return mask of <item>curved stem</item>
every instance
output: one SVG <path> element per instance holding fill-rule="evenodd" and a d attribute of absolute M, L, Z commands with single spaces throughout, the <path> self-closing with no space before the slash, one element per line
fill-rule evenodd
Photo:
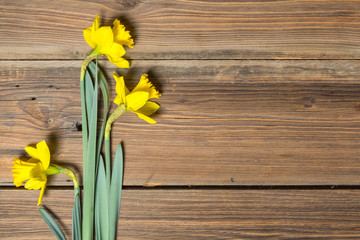
<path fill-rule="evenodd" d="M 111 127 L 112 123 L 124 113 L 127 111 L 126 107 L 124 104 L 120 104 L 109 117 L 106 123 L 105 130 L 104 138 L 105 142 L 105 157 L 107 185 L 109 190 L 110 190 L 110 176 L 111 178 L 110 169 L 111 165 L 110 146 L 110 135 Z"/>
<path fill-rule="evenodd" d="M 91 61 L 97 58 L 98 55 L 96 54 L 89 54 L 83 61 L 81 66 L 80 81 L 83 81 L 84 80 L 85 72 L 87 67 L 90 62 Z"/>
<path fill-rule="evenodd" d="M 76 176 L 73 171 L 68 168 L 60 166 L 55 164 L 51 164 L 46 171 L 46 175 L 51 175 L 61 173 L 68 175 L 73 181 L 74 187 L 74 204 L 72 216 L 72 234 L 73 238 L 71 239 L 76 239 L 80 240 L 81 238 L 81 229 L 80 225 L 81 221 L 81 214 L 80 193 L 80 189 L 78 180 Z"/>
<path fill-rule="evenodd" d="M 48 175 L 52 175 L 60 173 L 66 174 L 67 175 L 73 180 L 74 188 L 79 188 L 79 183 L 77 178 L 73 171 L 68 168 L 60 166 L 61 165 L 51 164 L 47 170 L 46 169 L 46 174 Z"/>

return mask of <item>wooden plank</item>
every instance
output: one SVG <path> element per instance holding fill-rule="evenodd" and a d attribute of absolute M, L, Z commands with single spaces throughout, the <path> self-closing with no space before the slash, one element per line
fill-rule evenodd
<path fill-rule="evenodd" d="M 164 95 L 160 98 L 161 111 L 154 117 L 159 123 L 150 126 L 129 111 L 113 125 L 113 152 L 118 142 L 123 141 L 125 150 L 125 185 L 321 185 L 357 185 L 360 180 L 360 143 L 360 87 L 359 83 L 360 65 L 358 61 L 323 61 L 316 61 L 201 61 L 134 61 L 131 70 L 123 73 L 130 87 L 135 84 L 142 73 L 148 72 Z M 11 169 L 13 156 L 25 156 L 24 147 L 44 139 L 50 144 L 53 162 L 67 165 L 82 172 L 81 134 L 76 124 L 81 122 L 78 78 L 80 62 L 76 61 L 16 61 L 0 63 L 1 86 L 0 129 L 0 149 L 1 154 L 0 185 L 12 186 Z M 50 185 L 72 185 L 71 181 L 64 176 L 52 178 Z M 107 74 L 111 76 L 112 65 L 105 63 Z M 114 81 L 110 79 L 110 86 L 114 89 Z M 116 96 L 113 90 L 111 100 Z"/>
<path fill-rule="evenodd" d="M 360 52 L 360 0 L 333 0 L 311 1 L 306 0 L 272 1 L 260 1 L 256 0 L 242 1 L 230 0 L 224 1 L 198 0 L 170 1 L 164 0 L 124 1 L 111 0 L 99 2 L 78 1 L 4 0 L 0 4 L 0 59 L 83 59 L 90 49 L 82 38 L 82 29 L 91 26 L 95 14 L 99 14 L 104 23 L 111 24 L 114 18 L 120 18 L 132 32 L 136 43 L 135 48 L 128 51 L 127 56 L 133 59 L 320 59 L 358 59 Z"/>
<path fill-rule="evenodd" d="M 360 204 L 358 200 L 360 196 L 360 190 L 192 190 L 127 190 L 123 191 L 118 230 L 118 239 L 262 239 L 359 239 Z M 5 239 L 28 239 L 55 239 L 39 215 L 36 205 L 37 199 L 37 191 L 0 190 L 0 238 Z M 71 235 L 71 222 L 72 190 L 49 190 L 44 199 L 44 204 L 61 220 L 61 224 L 67 236 Z"/>

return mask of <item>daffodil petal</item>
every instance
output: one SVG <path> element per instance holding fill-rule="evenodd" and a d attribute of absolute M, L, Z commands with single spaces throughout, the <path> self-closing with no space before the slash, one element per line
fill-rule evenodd
<path fill-rule="evenodd" d="M 117 95 L 115 99 L 114 98 L 114 103 L 118 105 L 122 104 L 120 103 L 125 103 L 125 90 L 126 86 L 125 85 L 124 78 L 121 76 L 120 78 L 114 71 L 113 76 L 116 82 L 116 86 L 115 88 Z"/>
<path fill-rule="evenodd" d="M 36 179 L 30 178 L 32 179 L 29 179 L 26 183 L 24 187 L 27 189 L 32 190 L 38 190 L 43 186 L 43 182 Z"/>
<path fill-rule="evenodd" d="M 135 112 L 139 109 L 145 105 L 149 97 L 149 93 L 148 92 L 138 91 L 139 92 L 130 93 L 130 94 L 126 96 L 126 104 L 128 109 L 134 112 Z"/>
<path fill-rule="evenodd" d="M 111 47 L 106 53 L 107 58 L 108 56 L 109 61 L 113 63 L 115 65 L 121 68 L 128 68 L 129 66 L 129 62 L 123 58 L 122 57 L 126 52 L 123 47 L 123 46 L 115 42 L 114 42 Z"/>
<path fill-rule="evenodd" d="M 145 105 L 136 111 L 136 113 L 140 113 L 144 115 L 149 116 L 156 112 L 159 108 L 160 107 L 157 103 L 148 101 Z"/>
<path fill-rule="evenodd" d="M 96 48 L 98 48 L 99 53 L 102 54 L 107 54 L 108 52 L 112 47 L 113 43 L 113 34 L 111 29 L 109 26 L 105 26 L 98 29 L 94 32 L 92 32 L 92 39 L 96 44 Z"/>
<path fill-rule="evenodd" d="M 85 38 L 85 40 L 88 44 L 90 46 L 93 48 L 96 48 L 96 43 L 93 41 L 92 36 L 92 27 L 90 27 L 83 30 L 84 40 Z"/>
<path fill-rule="evenodd" d="M 157 103 L 153 102 L 146 102 L 146 103 L 143 107 L 139 109 L 135 112 L 138 116 L 140 118 L 151 124 L 155 124 L 156 122 L 156 121 L 149 117 L 151 115 L 156 112 L 159 108 L 160 107 Z"/>
<path fill-rule="evenodd" d="M 38 159 L 40 159 L 40 155 L 39 154 L 38 149 L 37 149 L 33 147 L 27 146 L 29 147 L 25 147 L 25 151 L 33 158 Z"/>
<path fill-rule="evenodd" d="M 113 102 L 118 105 L 121 105 L 119 104 L 123 103 L 122 97 L 119 95 L 117 95 L 114 100 Z"/>
<path fill-rule="evenodd" d="M 48 147 L 45 141 L 44 140 L 40 142 L 36 145 L 39 155 L 39 158 L 38 158 L 41 162 L 45 170 L 49 167 L 50 161 L 50 152 Z"/>
<path fill-rule="evenodd" d="M 107 55 L 108 58 L 110 62 L 117 66 L 117 67 L 122 68 L 129 68 L 129 62 L 125 59 L 121 57 L 114 57 L 110 55 Z"/>
<path fill-rule="evenodd" d="M 38 199 L 38 203 L 37 206 L 39 206 L 41 204 L 45 189 L 46 189 L 46 182 L 47 184 L 46 180 L 43 184 L 43 186 L 41 188 L 40 194 Z"/>
<path fill-rule="evenodd" d="M 93 24 L 92 28 L 94 32 L 95 31 L 99 28 L 100 24 L 99 16 L 97 15 L 96 14 Z"/>
<path fill-rule="evenodd" d="M 114 41 L 110 49 L 106 54 L 111 56 L 114 60 L 115 59 L 122 57 L 126 52 L 123 46 L 122 45 L 115 42 Z"/>
<path fill-rule="evenodd" d="M 149 117 L 145 115 L 138 112 L 135 112 L 138 116 L 141 120 L 142 119 L 151 124 L 156 124 L 154 123 L 158 122 Z"/>
<path fill-rule="evenodd" d="M 114 42 L 116 42 L 122 45 L 125 45 L 129 47 L 129 48 L 133 48 L 134 41 L 131 38 L 130 32 L 125 30 L 125 26 L 121 24 L 119 20 L 117 18 L 115 21 L 114 19 L 113 25 L 114 25 L 112 29 L 113 31 L 114 38 Z"/>

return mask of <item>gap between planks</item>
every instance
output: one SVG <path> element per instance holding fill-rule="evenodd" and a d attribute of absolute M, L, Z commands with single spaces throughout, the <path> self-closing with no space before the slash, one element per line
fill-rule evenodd
<path fill-rule="evenodd" d="M 255 190 L 253 191 L 262 190 L 323 190 L 359 190 L 360 186 L 354 185 L 262 185 L 258 186 L 254 185 L 250 186 L 242 185 L 197 185 L 191 186 L 179 185 L 175 185 L 153 186 L 153 187 L 137 185 L 129 185 L 121 187 L 124 190 L 170 190 Z M 71 190 L 74 188 L 71 186 L 51 186 L 46 188 L 49 190 Z M 28 191 L 22 187 L 17 188 L 14 186 L 0 186 L 0 190 L 21 190 Z M 83 188 L 81 185 L 80 187 L 82 190 Z"/>

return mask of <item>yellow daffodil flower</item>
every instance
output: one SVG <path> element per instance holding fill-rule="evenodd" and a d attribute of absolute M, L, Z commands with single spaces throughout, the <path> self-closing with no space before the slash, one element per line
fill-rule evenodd
<path fill-rule="evenodd" d="M 147 101 L 152 98 L 160 98 L 160 94 L 153 85 L 149 82 L 147 74 L 143 74 L 139 82 L 135 88 L 130 92 L 125 85 L 123 77 L 119 77 L 114 73 L 113 75 L 116 81 L 116 91 L 117 95 L 115 99 L 114 98 L 114 103 L 118 105 L 125 104 L 127 112 L 129 110 L 137 114 L 139 118 L 140 118 L 151 124 L 155 124 L 157 122 L 149 117 L 159 109 L 159 106 L 156 102 Z"/>
<path fill-rule="evenodd" d="M 116 19 L 113 23 L 113 27 L 107 26 L 100 27 L 99 18 L 97 14 L 92 26 L 87 28 L 83 30 L 84 37 L 86 41 L 90 46 L 95 49 L 89 55 L 106 55 L 110 62 L 121 68 L 129 68 L 129 62 L 122 57 L 125 53 L 123 45 L 125 45 L 132 48 L 134 43 L 129 31 L 126 31 L 124 25 L 121 24 L 119 20 Z"/>
<path fill-rule="evenodd" d="M 30 146 L 25 148 L 25 151 L 32 157 L 29 161 L 24 161 L 17 158 L 13 160 L 14 165 L 12 168 L 14 183 L 17 187 L 21 186 L 24 181 L 28 180 L 24 187 L 27 189 L 34 189 L 38 190 L 41 189 L 40 194 L 38 201 L 38 206 L 41 202 L 46 186 L 47 180 L 47 176 L 52 174 L 59 173 L 59 170 L 51 166 L 50 165 L 50 152 L 48 147 L 45 141 L 40 141 L 42 142 L 37 143 L 36 148 Z"/>
<path fill-rule="evenodd" d="M 105 138 L 105 142 L 110 139 L 110 135 L 111 127 L 112 123 L 124 113 L 129 110 L 137 114 L 139 118 L 140 118 L 151 124 L 155 124 L 157 122 L 155 120 L 149 117 L 151 115 L 157 111 L 160 107 L 156 102 L 147 101 L 152 98 L 157 98 L 159 99 L 161 95 L 151 83 L 148 79 L 148 74 L 143 74 L 139 82 L 135 88 L 130 92 L 126 86 L 123 77 L 119 77 L 116 73 L 113 73 L 116 83 L 116 87 L 115 88 L 117 95 L 113 102 L 119 106 L 115 110 L 109 117 L 106 124 L 104 138 Z"/>

